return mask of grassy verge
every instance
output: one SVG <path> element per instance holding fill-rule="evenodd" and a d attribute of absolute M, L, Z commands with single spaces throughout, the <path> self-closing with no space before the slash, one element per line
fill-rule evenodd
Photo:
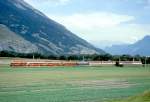
<path fill-rule="evenodd" d="M 144 93 L 139 95 L 130 97 L 126 99 L 119 100 L 115 101 L 109 101 L 112 102 L 150 102 L 150 91 L 145 91 Z"/>

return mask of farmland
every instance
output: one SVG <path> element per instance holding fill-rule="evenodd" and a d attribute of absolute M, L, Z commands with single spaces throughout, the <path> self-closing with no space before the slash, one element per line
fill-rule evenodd
<path fill-rule="evenodd" d="M 138 67 L 125 67 L 121 68 L 113 67 L 60 67 L 46 68 L 48 67 L 42 68 L 12 68 L 8 66 L 1 66 L 0 69 L 0 102 L 101 102 L 105 102 L 113 100 L 118 100 L 141 94 L 145 92 L 146 91 L 150 90 L 150 68 Z"/>

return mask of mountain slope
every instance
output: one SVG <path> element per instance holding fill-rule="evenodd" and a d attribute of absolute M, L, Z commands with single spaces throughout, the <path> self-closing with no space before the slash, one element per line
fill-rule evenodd
<path fill-rule="evenodd" d="M 74 34 L 65 28 L 65 27 L 50 19 L 40 12 L 32 7 L 28 4 L 22 0 L 0 0 L 0 24 L 2 24 L 4 25 L 11 31 L 15 34 L 18 35 L 28 42 L 35 46 L 36 52 L 47 54 L 90 54 L 99 53 L 103 53 L 105 52 L 101 50 L 96 48 L 84 40 L 78 37 Z M 23 52 L 24 54 L 24 52 L 23 48 L 19 48 Z M 15 48 L 14 51 L 17 51 Z M 7 43 L 6 44 L 8 47 Z"/>
<path fill-rule="evenodd" d="M 37 50 L 37 47 L 31 43 L 27 41 L 18 35 L 11 31 L 5 26 L 0 24 L 0 51 L 4 50 L 15 51 L 21 53 L 21 52 L 28 53 L 33 52 Z"/>
<path fill-rule="evenodd" d="M 105 48 L 105 52 L 106 51 L 109 53 L 116 55 L 126 54 L 135 55 L 140 54 L 138 55 L 149 56 L 150 54 L 150 36 L 145 36 L 144 38 L 140 40 L 133 44 L 129 45 L 114 45 L 111 47 L 109 47 Z"/>

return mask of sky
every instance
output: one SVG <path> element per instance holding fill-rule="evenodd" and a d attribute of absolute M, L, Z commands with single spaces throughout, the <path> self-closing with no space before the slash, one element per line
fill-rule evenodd
<path fill-rule="evenodd" d="M 145 36 L 150 34 L 150 0 L 24 0 L 34 7 L 42 12 L 50 18 L 58 22 L 64 26 L 75 34 L 91 43 L 97 47 L 103 48 L 107 46 L 111 46 L 113 44 L 120 44 L 133 43 L 141 39 Z"/>

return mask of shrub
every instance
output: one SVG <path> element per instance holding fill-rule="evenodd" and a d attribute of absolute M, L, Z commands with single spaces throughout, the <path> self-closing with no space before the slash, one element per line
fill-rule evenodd
<path fill-rule="evenodd" d="M 116 62 L 115 66 L 119 67 L 123 67 L 123 64 L 120 64 L 119 61 L 116 61 Z"/>

